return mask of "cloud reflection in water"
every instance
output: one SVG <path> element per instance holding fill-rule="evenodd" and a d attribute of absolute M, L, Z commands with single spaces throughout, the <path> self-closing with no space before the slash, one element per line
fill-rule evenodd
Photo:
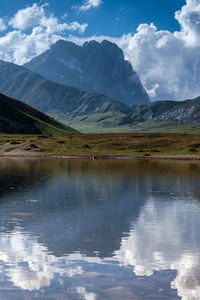
<path fill-rule="evenodd" d="M 146 204 L 137 221 L 133 226 L 128 237 L 122 239 L 120 251 L 116 251 L 116 257 L 123 266 L 133 266 L 134 273 L 138 276 L 151 276 L 155 271 L 168 270 L 176 270 L 177 274 L 175 280 L 171 283 L 171 287 L 178 290 L 178 294 L 183 300 L 200 299 L 200 237 L 199 233 L 200 223 L 200 207 L 195 202 L 179 201 L 162 201 L 162 199 L 157 199 L 151 198 Z"/>
<path fill-rule="evenodd" d="M 47 164 L 36 162 L 36 167 L 32 166 L 18 175 L 21 164 L 11 165 L 10 171 L 12 180 L 16 185 L 16 189 L 8 194 L 5 188 L 1 188 L 0 231 L 0 274 L 3 284 L 9 281 L 12 285 L 22 291 L 29 291 L 28 298 L 33 291 L 46 291 L 45 297 L 54 290 L 62 288 L 61 295 L 70 294 L 72 299 L 80 299 L 93 300 L 100 298 L 117 299 L 123 295 L 128 295 L 126 299 L 132 299 L 133 294 L 137 293 L 138 299 L 149 299 L 138 295 L 138 290 L 146 289 L 150 296 L 158 296 L 161 281 L 166 283 L 166 290 L 169 294 L 168 299 L 177 292 L 183 300 L 199 299 L 200 289 L 200 239 L 199 230 L 200 226 L 199 183 L 199 168 L 195 165 L 181 165 L 184 172 L 180 175 L 180 165 L 173 165 L 172 172 L 169 164 L 141 163 L 129 163 L 105 162 L 106 166 L 101 162 L 67 162 L 50 160 Z M 165 279 L 162 271 L 166 271 L 172 274 Z M 50 167 L 57 170 L 56 174 L 49 171 Z M 6 164 L 4 173 L 8 174 L 8 168 Z M 27 199 L 38 199 L 41 201 L 33 201 Z M 107 168 L 114 166 L 114 170 Z M 170 281 L 172 290 L 168 285 Z M 35 174 L 30 173 L 33 169 Z M 25 166 L 30 167 L 26 162 Z M 148 290 L 151 285 L 152 290 Z"/>
<path fill-rule="evenodd" d="M 108 264 L 108 259 L 111 262 L 115 260 L 122 266 L 132 266 L 134 273 L 138 276 L 151 276 L 155 271 L 168 270 L 176 270 L 177 274 L 175 279 L 171 284 L 172 288 L 177 289 L 180 297 L 184 300 L 195 299 L 199 299 L 200 291 L 200 238 L 197 231 L 200 226 L 200 207 L 194 203 L 187 205 L 185 201 L 167 201 L 165 202 L 160 199 L 150 198 L 147 202 L 137 221 L 133 226 L 128 237 L 122 238 L 120 250 L 115 251 L 114 257 L 103 258 L 95 257 L 88 257 L 79 253 L 73 253 L 62 257 L 58 257 L 48 252 L 48 248 L 39 243 L 35 237 L 28 235 L 17 229 L 11 233 L 1 234 L 0 239 L 0 260 L 2 264 L 1 272 L 5 273 L 9 279 L 15 286 L 25 290 L 38 290 L 44 287 L 49 287 L 56 276 L 63 277 L 73 277 L 77 275 L 84 275 L 84 269 L 81 262 L 89 264 Z M 84 294 L 84 299 L 96 299 L 95 293 L 86 293 L 85 288 L 78 287 L 75 292 Z"/>

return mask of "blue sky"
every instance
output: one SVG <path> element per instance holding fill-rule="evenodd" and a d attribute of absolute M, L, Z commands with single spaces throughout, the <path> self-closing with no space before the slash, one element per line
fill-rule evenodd
<path fill-rule="evenodd" d="M 59 39 L 69 40 L 80 45 L 87 40 L 95 39 L 100 42 L 105 39 L 115 43 L 123 50 L 125 58 L 130 61 L 134 69 L 138 74 L 145 88 L 152 100 L 182 100 L 200 96 L 200 0 L 14 0 L 0 0 L 0 59 L 22 65 L 48 49 Z"/>
<path fill-rule="evenodd" d="M 56 0 L 45 1 L 9 0 L 1 0 L 0 5 L 0 17 L 11 17 L 19 10 L 32 5 L 34 3 L 48 3 L 49 5 L 48 9 L 57 17 L 61 19 L 66 12 L 69 16 L 66 18 L 69 22 L 76 20 L 80 23 L 88 23 L 88 27 L 82 36 L 99 35 L 103 35 L 118 36 L 129 33 L 134 33 L 139 24 L 144 23 L 149 23 L 153 22 L 157 27 L 159 29 L 163 29 L 173 31 L 179 29 L 179 24 L 174 18 L 174 13 L 182 7 L 185 2 L 184 0 L 103 0 L 100 6 L 81 13 L 78 9 L 74 9 L 73 6 L 81 6 L 84 1 L 80 0 L 66 0 L 62 1 Z"/>

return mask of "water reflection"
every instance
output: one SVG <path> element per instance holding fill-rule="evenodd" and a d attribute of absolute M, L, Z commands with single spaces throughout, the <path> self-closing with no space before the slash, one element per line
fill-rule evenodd
<path fill-rule="evenodd" d="M 122 239 L 120 251 L 116 251 L 116 256 L 123 265 L 131 265 L 136 276 L 151 276 L 155 271 L 166 270 L 176 270 L 177 274 L 175 278 L 171 283 L 171 287 L 178 290 L 178 295 L 184 299 L 200 299 L 200 237 L 198 228 L 200 228 L 200 207 L 193 203 L 181 200 L 177 201 L 163 201 L 163 199 L 158 197 L 152 197 L 146 204 L 137 221 L 133 226 L 128 237 Z"/>
<path fill-rule="evenodd" d="M 164 299 L 200 299 L 200 237 L 199 233 L 200 219 L 199 191 L 200 165 L 187 163 L 127 162 L 95 161 L 35 160 L 25 161 L 21 160 L 4 159 L 0 164 L 0 295 L 5 299 L 11 299 L 13 291 L 17 292 L 15 298 L 24 296 L 27 300 L 36 297 L 40 299 L 103 299 L 122 299 L 122 294 L 125 299 Z"/>
<path fill-rule="evenodd" d="M 56 274 L 60 276 L 65 276 L 72 277 L 77 274 L 81 274 L 84 272 L 80 266 L 74 266 L 72 262 L 66 257 L 62 257 L 60 258 L 48 253 L 48 248 L 39 243 L 35 237 L 28 236 L 24 233 L 16 229 L 16 230 L 9 234 L 2 235 L 0 238 L 0 261 L 3 262 L 1 272 L 4 272 L 12 283 L 17 287 L 28 290 L 32 290 L 36 289 L 38 290 L 42 287 L 50 285 Z"/>

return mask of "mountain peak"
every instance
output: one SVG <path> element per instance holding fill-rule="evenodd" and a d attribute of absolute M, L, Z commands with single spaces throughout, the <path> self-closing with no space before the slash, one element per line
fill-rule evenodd
<path fill-rule="evenodd" d="M 69 41 L 59 40 L 48 50 L 25 65 L 26 68 L 45 77 L 50 80 L 63 84 L 68 85 L 82 89 L 103 94 L 113 99 L 119 100 L 129 105 L 141 104 L 150 102 L 149 98 L 141 83 L 141 81 L 129 62 L 125 60 L 123 52 L 116 44 L 106 40 L 99 42 L 93 40 L 86 42 L 81 46 Z"/>

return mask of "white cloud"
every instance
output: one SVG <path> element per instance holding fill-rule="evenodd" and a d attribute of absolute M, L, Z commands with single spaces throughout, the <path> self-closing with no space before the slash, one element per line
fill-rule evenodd
<path fill-rule="evenodd" d="M 188 0 L 181 10 L 175 13 L 175 17 L 180 25 L 180 31 L 172 32 L 165 30 L 158 30 L 154 24 L 143 24 L 139 25 L 135 34 L 129 34 L 116 38 L 107 36 L 91 37 L 88 40 L 94 39 L 100 41 L 106 38 L 107 39 L 118 44 L 123 49 L 126 59 L 130 60 L 134 69 L 139 75 L 148 93 L 153 100 L 160 99 L 181 100 L 196 97 L 200 95 L 200 12 L 200 0 Z M 71 37 L 71 40 L 80 44 L 84 41 L 75 37 Z"/>
<path fill-rule="evenodd" d="M 47 34 L 59 33 L 65 31 L 65 30 L 70 31 L 77 31 L 81 33 L 83 33 L 87 27 L 89 25 L 85 24 L 82 24 L 82 25 L 77 22 L 68 23 L 64 23 L 60 24 L 57 18 L 52 14 L 51 13 L 48 17 L 45 10 L 46 4 L 39 6 L 36 3 L 32 5 L 34 6 L 28 7 L 26 8 L 18 11 L 13 18 L 9 21 L 9 25 L 16 29 L 23 30 L 25 30 L 29 28 L 34 28 L 40 26 L 45 29 Z"/>
<path fill-rule="evenodd" d="M 151 95 L 153 99 L 171 99 L 180 100 L 188 98 L 195 97 L 200 95 L 200 87 L 199 83 L 200 77 L 200 2 L 196 0 L 187 0 L 186 4 L 180 11 L 176 12 L 175 17 L 180 25 L 180 30 L 173 33 L 166 31 L 159 31 L 152 23 L 151 25 L 143 24 L 138 27 L 136 34 L 124 36 L 119 39 L 118 43 L 123 49 L 126 57 L 131 61 L 134 68 L 139 74 L 147 90 L 151 91 L 150 95 Z"/>
<path fill-rule="evenodd" d="M 94 36 L 82 39 L 74 36 L 67 36 L 69 31 L 85 32 L 88 24 L 80 24 L 76 21 L 71 23 L 60 23 L 56 17 L 52 14 L 48 14 L 44 5 L 34 5 L 18 11 L 8 23 L 15 29 L 4 36 L 0 37 L 0 59 L 11 61 L 18 64 L 22 64 L 46 50 L 59 39 L 65 39 L 73 41 L 80 44 L 86 40 L 90 40 L 94 39 L 100 41 L 105 38 L 116 43 L 123 49 L 126 59 L 130 60 L 134 69 L 139 75 L 148 93 L 153 100 L 160 99 L 167 99 L 182 100 L 188 98 L 192 98 L 200 95 L 200 4 L 200 0 L 186 0 L 186 5 L 183 6 L 181 10 L 175 13 L 175 17 L 180 26 L 180 31 L 172 32 L 165 30 L 158 30 L 154 24 L 143 24 L 139 25 L 135 34 L 129 34 L 116 38 L 108 36 Z M 99 6 L 102 2 L 99 0 L 90 0 L 85 2 L 79 9 L 85 11 L 93 7 Z M 29 34 L 24 30 L 31 27 L 31 33 Z"/>
<path fill-rule="evenodd" d="M 10 19 L 9 25 L 16 29 L 19 29 L 24 30 L 31 27 L 35 26 L 39 24 L 41 19 L 43 19 L 45 16 L 44 5 L 40 6 L 39 6 L 35 3 L 33 6 L 25 8 L 26 9 L 19 10 L 11 20 Z"/>
<path fill-rule="evenodd" d="M 102 2 L 101 0 L 86 0 L 85 2 L 84 0 L 84 4 L 79 8 L 79 10 L 84 12 L 89 10 L 89 9 L 98 7 L 99 6 L 103 3 Z"/>
<path fill-rule="evenodd" d="M 52 16 L 48 18 L 47 17 L 43 17 L 40 21 L 39 25 L 46 29 L 46 33 L 51 34 L 56 33 L 54 32 L 60 33 L 66 30 L 67 31 L 79 31 L 77 32 L 83 33 L 87 27 L 89 25 L 85 24 L 82 25 L 77 22 L 73 22 L 68 24 L 67 23 L 59 24 L 57 18 L 56 18 Z"/>
<path fill-rule="evenodd" d="M 33 4 L 33 5 L 24 9 L 18 11 L 15 15 L 8 23 L 14 30 L 6 33 L 4 36 L 0 37 L 0 59 L 13 62 L 19 64 L 23 64 L 29 60 L 33 57 L 40 54 L 44 51 L 48 49 L 53 43 L 67 35 L 68 32 L 76 31 L 82 34 L 86 29 L 89 24 L 81 24 L 76 21 L 69 23 L 60 23 L 56 17 L 52 14 L 48 14 L 46 10 L 46 4 L 42 5 Z M 26 29 L 31 29 L 31 33 L 27 33 Z M 1 28 L 1 20 L 0 22 L 0 30 Z M 2 28 L 6 28 L 2 26 Z"/>
<path fill-rule="evenodd" d="M 4 31 L 8 28 L 7 27 L 5 24 L 3 19 L 1 17 L 0 20 L 0 32 L 3 31 Z"/>

